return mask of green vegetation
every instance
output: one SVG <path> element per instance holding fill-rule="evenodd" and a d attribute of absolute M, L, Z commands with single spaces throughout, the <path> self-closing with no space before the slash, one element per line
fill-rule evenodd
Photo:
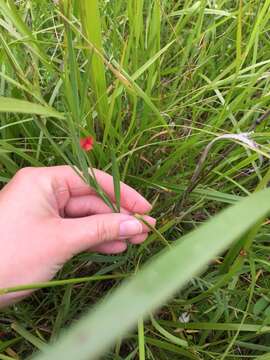
<path fill-rule="evenodd" d="M 40 349 L 37 359 L 92 359 L 101 354 L 103 359 L 156 359 L 270 359 L 270 276 L 268 215 L 270 211 L 269 180 L 269 127 L 270 1 L 178 0 L 56 1 L 0 0 L 0 180 L 4 185 L 22 166 L 47 166 L 63 164 L 77 165 L 90 183 L 86 174 L 89 164 L 113 173 L 116 197 L 119 201 L 119 179 L 133 186 L 154 204 L 152 214 L 158 219 L 157 228 L 143 245 L 130 247 L 126 253 L 111 256 L 84 253 L 71 260 L 52 282 L 35 285 L 40 289 L 30 298 L 0 313 L 0 359 L 25 359 Z M 96 139 L 93 151 L 85 153 L 80 149 L 79 138 L 92 134 Z M 75 327 L 58 343 L 60 333 L 74 323 Z M 56 343 L 52 350 L 46 351 L 49 343 Z M 107 299 L 91 310 L 105 295 Z M 90 308 L 82 322 L 76 322 Z M 97 189 L 106 202 L 101 189 Z"/>

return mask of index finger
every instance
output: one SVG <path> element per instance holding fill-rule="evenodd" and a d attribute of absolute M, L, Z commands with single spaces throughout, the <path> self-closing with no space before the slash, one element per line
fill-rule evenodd
<path fill-rule="evenodd" d="M 47 168 L 50 172 L 52 177 L 56 179 L 58 184 L 61 183 L 65 183 L 68 187 L 69 192 L 71 197 L 83 196 L 88 195 L 95 193 L 94 189 L 84 182 L 82 178 L 78 175 L 72 167 L 68 166 L 57 166 L 53 167 Z M 141 195 L 137 191 L 131 187 L 122 182 L 121 181 L 120 188 L 120 198 L 121 206 L 130 212 L 142 214 L 151 211 L 151 204 Z M 103 171 L 97 169 L 93 169 L 96 179 L 98 183 L 105 193 L 109 196 L 111 200 L 115 202 L 114 186 L 113 181 L 113 177 Z"/>

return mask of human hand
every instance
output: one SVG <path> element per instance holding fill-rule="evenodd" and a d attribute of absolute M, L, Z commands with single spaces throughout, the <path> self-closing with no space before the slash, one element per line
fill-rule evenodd
<path fill-rule="evenodd" d="M 121 183 L 121 213 L 114 213 L 76 173 L 70 166 L 57 166 L 45 168 L 25 168 L 19 171 L 13 178 L 0 192 L 0 288 L 15 286 L 50 280 L 68 259 L 82 251 L 96 251 L 104 253 L 118 253 L 124 251 L 127 246 L 126 241 L 136 244 L 140 243 L 146 239 L 149 228 L 131 215 L 135 213 L 143 214 L 151 210 L 151 206 L 143 197 L 130 187 Z M 104 172 L 95 169 L 96 179 L 106 194 L 114 201 L 114 189 L 112 177 Z M 0 295 L 0 307 L 11 303 L 29 294 L 29 291 Z M 156 221 L 151 217 L 145 215 L 144 219 L 154 226 Z"/>

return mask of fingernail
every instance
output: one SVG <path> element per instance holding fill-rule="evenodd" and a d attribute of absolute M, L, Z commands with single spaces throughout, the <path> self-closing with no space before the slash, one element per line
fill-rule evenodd
<path fill-rule="evenodd" d="M 142 233 L 143 227 L 141 223 L 137 220 L 136 219 L 132 220 L 128 220 L 121 223 L 120 222 L 119 235 L 122 236 L 131 236 L 136 235 Z"/>

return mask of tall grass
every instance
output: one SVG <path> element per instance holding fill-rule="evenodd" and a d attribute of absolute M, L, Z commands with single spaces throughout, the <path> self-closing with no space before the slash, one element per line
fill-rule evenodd
<path fill-rule="evenodd" d="M 153 214 L 158 220 L 157 230 L 140 247 L 130 247 L 126 253 L 112 256 L 96 254 L 82 254 L 71 260 L 52 282 L 1 290 L 8 292 L 34 287 L 40 290 L 29 299 L 2 312 L 0 318 L 0 358 L 23 359 L 40 349 L 39 359 L 90 359 L 106 351 L 105 359 L 198 359 L 253 358 L 270 353 L 269 338 L 269 234 L 266 217 L 269 212 L 269 190 L 262 190 L 269 184 L 269 133 L 268 118 L 263 116 L 269 109 L 269 55 L 270 1 L 195 1 L 191 0 L 69 1 L 52 2 L 0 0 L 0 182 L 6 183 L 21 166 L 47 166 L 65 163 L 81 168 L 87 181 L 87 166 L 96 166 L 113 174 L 119 203 L 119 180 L 126 181 L 154 203 Z M 207 145 L 220 136 L 226 134 L 240 135 L 247 132 L 251 145 L 247 148 L 229 136 L 213 143 L 195 182 L 196 168 Z M 80 151 L 79 138 L 90 134 L 96 137 L 95 149 L 87 156 Z M 61 331 L 105 296 L 103 300 L 58 341 Z"/>
<path fill-rule="evenodd" d="M 88 64 L 88 70 L 84 76 L 91 78 L 91 88 L 93 89 L 97 112 L 99 117 L 97 122 L 105 128 L 109 113 L 109 103 L 107 95 L 107 90 L 105 74 L 105 66 L 100 57 L 90 49 L 87 50 Z M 90 2 L 84 1 L 79 2 L 80 10 L 80 16 L 83 26 L 83 30 L 87 39 L 96 49 L 102 53 L 102 28 L 98 0 L 95 0 Z"/>

